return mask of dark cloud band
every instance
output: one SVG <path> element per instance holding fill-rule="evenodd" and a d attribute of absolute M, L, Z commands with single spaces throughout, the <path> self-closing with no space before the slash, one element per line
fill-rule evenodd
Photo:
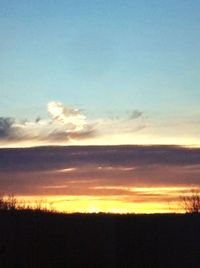
<path fill-rule="evenodd" d="M 85 195 L 128 196 L 132 198 L 135 194 L 138 196 L 137 191 L 130 190 L 136 187 L 200 187 L 200 149 L 195 149 L 183 148 L 175 146 L 76 146 L 60 147 L 56 147 L 44 147 L 9 149 L 0 149 L 0 185 L 1 193 L 12 193 L 20 195 L 77 195 L 81 196 Z"/>
<path fill-rule="evenodd" d="M 51 146 L 49 147 L 22 148 L 0 149 L 0 171 L 4 170 L 21 171 L 30 171 L 51 170 L 76 166 L 92 165 L 101 166 L 119 166 L 121 165 L 126 167 L 137 166 L 162 165 L 168 166 L 175 165 L 179 166 L 200 165 L 200 148 L 186 148 L 175 146 L 68 146 L 64 147 L 60 146 Z"/>

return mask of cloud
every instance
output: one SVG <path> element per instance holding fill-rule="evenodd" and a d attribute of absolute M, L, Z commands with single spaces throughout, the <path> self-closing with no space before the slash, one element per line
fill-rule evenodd
<path fill-rule="evenodd" d="M 106 137 L 107 142 L 117 136 L 117 135 L 132 134 L 146 128 L 146 122 L 141 119 L 143 113 L 138 110 L 134 110 L 129 117 L 101 118 L 89 119 L 84 115 L 82 111 L 77 108 L 63 105 L 61 102 L 56 101 L 52 101 L 47 104 L 47 109 L 49 117 L 43 120 L 40 116 L 31 121 L 27 119 L 19 120 L 8 117 L 0 117 L 0 146 L 10 146 L 12 147 L 19 146 L 56 145 L 61 145 L 82 143 L 91 144 L 97 144 Z"/>
<path fill-rule="evenodd" d="M 74 146 L 70 147 L 64 146 L 58 146 L 27 148 L 0 149 L 0 170 L 29 170 L 33 171 L 50 170 L 82 167 L 90 165 L 94 166 L 101 172 L 103 170 L 113 172 L 117 167 L 117 172 L 121 170 L 125 172 L 129 171 L 131 172 L 135 170 L 134 168 L 137 167 L 145 168 L 147 170 L 150 168 L 160 166 L 164 169 L 164 166 L 178 166 L 183 169 L 187 167 L 187 171 L 194 170 L 194 167 L 200 169 L 200 149 L 196 148 L 184 148 L 176 146 L 143 146 L 126 145 L 122 146 Z M 12 162 L 8 160 L 12 158 Z"/>
<path fill-rule="evenodd" d="M 19 166 L 19 170 L 42 170 L 49 170 L 61 168 L 67 168 L 72 165 L 84 166 L 89 164 L 97 166 L 99 170 L 111 170 L 112 173 L 115 167 L 122 169 L 130 167 L 131 171 L 136 166 L 141 166 L 146 168 L 157 165 L 162 165 L 170 166 L 174 165 L 182 167 L 186 166 L 189 170 L 190 166 L 194 169 L 194 165 L 200 165 L 200 149 L 191 149 L 172 146 L 104 146 L 62 147 L 52 146 L 54 147 L 48 147 L 12 149 L 0 149 L 0 169 L 6 169 L 10 167 L 12 171 Z M 12 156 L 12 162 L 8 161 L 10 156 Z"/>
<path fill-rule="evenodd" d="M 104 194 L 109 195 L 124 195 L 128 191 L 134 194 L 134 188 L 145 187 L 157 194 L 157 191 L 150 188 L 163 187 L 200 187 L 200 149 L 183 148 L 174 146 L 83 146 L 61 147 L 54 146 L 52 147 L 44 147 L 9 149 L 0 149 L 0 188 L 2 192 L 7 193 L 30 194 L 75 194 L 82 195 L 86 194 L 90 195 L 94 194 L 95 187 L 95 195 L 100 195 Z"/>
<path fill-rule="evenodd" d="M 84 139 L 89 137 L 93 134 L 94 130 L 91 125 L 87 123 L 86 118 L 77 108 L 66 107 L 59 102 L 50 102 L 48 105 L 48 111 L 51 119 L 42 119 L 39 117 L 32 121 L 25 120 L 21 121 L 17 121 L 16 119 L 7 117 L 0 117 L 0 141 L 5 142 L 16 142 L 37 141 L 42 143 L 61 142 L 66 142 L 73 139 Z"/>
<path fill-rule="evenodd" d="M 48 111 L 51 117 L 54 122 L 59 123 L 65 125 L 68 132 L 73 131 L 77 132 L 80 131 L 84 131 L 85 127 L 86 129 L 87 127 L 86 117 L 82 114 L 80 112 L 77 108 L 65 107 L 62 103 L 54 101 L 48 104 Z"/>
<path fill-rule="evenodd" d="M 11 135 L 12 133 L 12 131 L 11 131 L 13 123 L 14 123 L 14 119 L 7 117 L 0 117 L 0 138 L 3 139 L 8 138 L 13 135 Z"/>
<path fill-rule="evenodd" d="M 143 112 L 139 110 L 133 110 L 130 114 L 129 118 L 132 120 L 135 119 L 140 118 L 143 114 Z"/>
<path fill-rule="evenodd" d="M 22 123 L 17 123 L 15 119 L 10 117 L 0 117 L 0 140 L 6 141 L 10 141 L 19 140 L 23 139 L 24 135 L 24 131 L 22 130 L 22 126 L 25 126 L 23 125 L 27 123 L 26 122 Z"/>

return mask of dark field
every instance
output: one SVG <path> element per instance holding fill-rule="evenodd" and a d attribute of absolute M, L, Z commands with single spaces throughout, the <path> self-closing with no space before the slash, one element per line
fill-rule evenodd
<path fill-rule="evenodd" d="M 0 267 L 5 268 L 9 267 L 18 268 L 23 268 L 74 267 L 83 267 L 81 268 L 96 267 L 109 268 L 120 267 L 124 268 L 129 267 L 150 267 L 154 268 L 159 267 L 186 267 L 190 268 L 195 267 L 200 267 L 200 215 L 116 215 L 94 214 L 88 215 L 78 214 L 68 215 L 26 211 L 0 211 Z"/>

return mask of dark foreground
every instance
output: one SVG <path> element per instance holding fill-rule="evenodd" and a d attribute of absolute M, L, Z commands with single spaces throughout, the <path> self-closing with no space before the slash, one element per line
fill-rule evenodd
<path fill-rule="evenodd" d="M 129 215 L 123 216 L 98 214 L 100 215 L 71 215 L 53 214 L 25 211 L 8 212 L 0 211 L 0 267 L 5 268 L 9 267 L 16 268 L 35 268 L 64 267 L 69 268 L 80 267 L 84 268 L 95 267 L 109 268 L 144 267 L 150 268 L 163 267 L 171 268 L 174 267 L 200 267 L 200 215 Z"/>

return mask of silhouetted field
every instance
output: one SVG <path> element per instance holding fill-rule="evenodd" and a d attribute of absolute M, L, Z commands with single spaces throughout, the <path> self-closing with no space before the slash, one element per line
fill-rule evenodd
<path fill-rule="evenodd" d="M 65 267 L 69 268 L 78 267 L 86 268 L 91 267 L 100 267 L 105 268 L 120 267 L 124 268 L 129 267 L 150 267 L 154 268 L 159 267 L 186 267 L 190 268 L 195 267 L 200 267 L 200 215 L 117 215 L 95 214 L 74 214 L 70 215 L 62 214 L 25 211 L 0 211 L 0 267 L 5 268 L 9 267 L 18 268 L 32 268 Z"/>

